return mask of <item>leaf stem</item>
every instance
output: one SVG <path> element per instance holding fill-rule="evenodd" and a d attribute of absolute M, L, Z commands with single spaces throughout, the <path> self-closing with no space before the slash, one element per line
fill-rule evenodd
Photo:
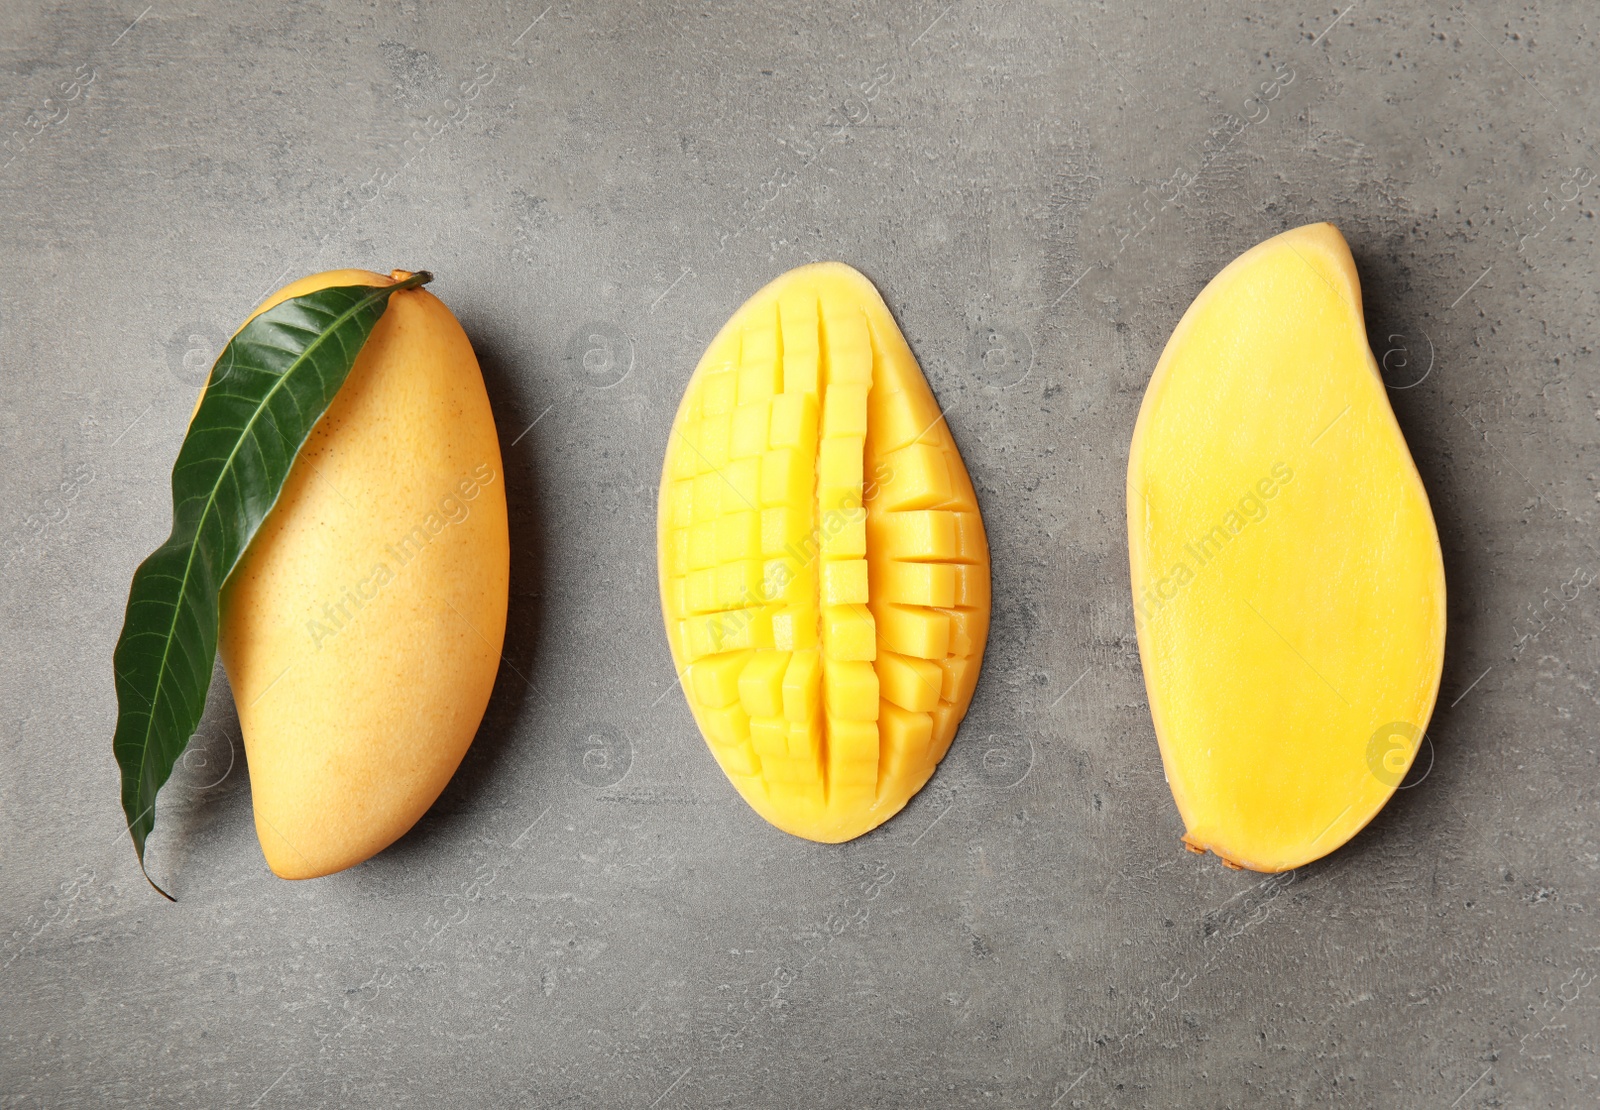
<path fill-rule="evenodd" d="M 426 270 L 414 272 L 408 277 L 395 283 L 392 291 L 398 291 L 406 289 L 420 287 L 432 281 L 433 277 L 432 273 Z"/>

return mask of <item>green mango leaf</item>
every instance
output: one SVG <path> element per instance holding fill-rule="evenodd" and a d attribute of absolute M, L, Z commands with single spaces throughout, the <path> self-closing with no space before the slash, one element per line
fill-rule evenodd
<path fill-rule="evenodd" d="M 333 287 L 287 300 L 252 319 L 228 344 L 212 369 L 202 402 L 188 430 L 172 471 L 173 525 L 169 538 L 139 566 L 133 577 L 124 625 L 113 658 L 119 712 L 112 749 L 121 771 L 123 808 L 142 871 L 147 838 L 153 829 L 156 797 L 199 724 L 213 673 L 219 630 L 219 593 L 278 496 L 299 451 L 343 383 L 394 292 L 427 283 L 432 275 L 420 272 L 392 285 Z"/>

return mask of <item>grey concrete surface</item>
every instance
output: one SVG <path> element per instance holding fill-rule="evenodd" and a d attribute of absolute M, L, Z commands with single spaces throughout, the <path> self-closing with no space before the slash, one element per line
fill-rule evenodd
<path fill-rule="evenodd" d="M 0 1106 L 1211 1107 L 1587 1107 L 1600 1104 L 1600 836 L 1596 832 L 1600 417 L 1596 274 L 1596 21 L 1581 4 L 1124 5 L 934 0 L 915 4 L 130 3 L 0 3 L 0 474 Z M 210 356 L 259 297 L 292 276 L 339 266 L 428 268 L 480 351 L 506 450 L 515 555 L 508 660 L 476 744 L 439 804 L 399 845 L 347 874 L 291 885 L 268 873 L 255 840 L 238 726 L 221 673 L 200 736 L 163 795 L 150 865 L 180 901 L 161 902 L 140 878 L 118 805 L 110 660 L 133 567 L 168 532 L 170 467 Z M 1334 219 L 1357 253 L 1373 340 L 1435 507 L 1446 553 L 1451 623 L 1441 699 L 1421 766 L 1375 823 L 1333 857 L 1279 878 L 1233 872 L 1181 851 L 1142 687 L 1127 580 L 1122 479 L 1134 416 L 1154 361 L 1187 302 L 1229 258 L 1280 229 Z M 879 283 L 933 383 L 977 483 L 993 549 L 995 621 L 972 713 L 937 776 L 897 819 L 844 847 L 805 844 L 764 826 L 719 776 L 673 683 L 654 582 L 654 490 L 673 407 L 706 341 L 742 300 L 779 271 L 819 257 L 849 260 Z"/>

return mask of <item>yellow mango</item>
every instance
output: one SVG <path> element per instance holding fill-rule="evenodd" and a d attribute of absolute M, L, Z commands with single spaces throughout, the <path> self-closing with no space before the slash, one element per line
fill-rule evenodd
<path fill-rule="evenodd" d="M 1317 859 L 1348 841 L 1382 808 L 1408 769 L 1434 707 L 1441 674 L 1445 633 L 1445 585 L 1439 541 L 1427 496 L 1394 416 L 1365 332 L 1359 283 L 1348 245 L 1335 227 L 1321 222 L 1275 236 L 1240 256 L 1209 283 L 1186 312 L 1166 346 L 1144 397 L 1130 451 L 1126 498 L 1135 618 L 1146 685 L 1166 774 L 1193 851 L 1212 850 L 1231 866 L 1276 873 Z"/>
<path fill-rule="evenodd" d="M 722 770 L 751 807 L 777 828 L 811 840 L 834 843 L 860 836 L 894 815 L 924 785 L 949 747 L 976 687 L 989 621 L 989 552 L 971 480 L 922 372 L 879 293 L 864 276 L 842 263 L 818 263 L 783 274 L 748 300 L 718 333 L 691 377 L 671 431 L 659 494 L 658 571 L 669 646 L 693 715 Z"/>
<path fill-rule="evenodd" d="M 497 435 L 481 373 L 467 337 L 450 311 L 426 289 L 395 292 L 332 404 L 301 448 L 278 499 L 230 577 L 221 597 L 219 649 L 240 715 L 258 837 L 270 869 L 285 879 L 324 876 L 368 859 L 405 833 L 435 801 L 458 766 L 480 724 L 498 669 L 507 613 L 509 552 L 504 481 Z M 381 285 L 410 276 L 341 269 L 304 278 L 276 292 L 252 316 L 292 297 L 337 285 Z"/>

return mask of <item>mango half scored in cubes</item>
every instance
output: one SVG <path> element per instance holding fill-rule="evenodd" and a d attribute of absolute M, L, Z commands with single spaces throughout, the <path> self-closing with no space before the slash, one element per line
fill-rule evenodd
<path fill-rule="evenodd" d="M 971 481 L 932 392 L 886 305 L 869 279 L 842 263 L 818 263 L 783 274 L 744 304 L 713 340 L 690 381 L 670 434 L 659 498 L 659 575 L 668 640 L 693 715 L 723 771 L 753 809 L 784 832 L 834 844 L 860 836 L 893 816 L 924 785 L 947 750 L 972 697 L 987 636 L 990 605 L 989 550 Z"/>

